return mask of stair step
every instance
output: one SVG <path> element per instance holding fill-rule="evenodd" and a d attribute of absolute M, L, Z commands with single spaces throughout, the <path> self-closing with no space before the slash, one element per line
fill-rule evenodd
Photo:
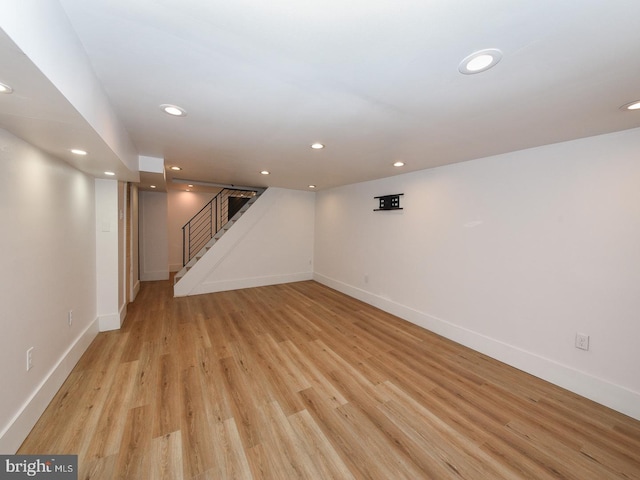
<path fill-rule="evenodd" d="M 174 286 L 186 273 L 187 272 L 184 269 L 180 271 L 174 276 Z"/>

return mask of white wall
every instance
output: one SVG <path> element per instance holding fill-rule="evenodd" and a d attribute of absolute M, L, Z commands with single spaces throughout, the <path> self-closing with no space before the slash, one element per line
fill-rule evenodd
<path fill-rule="evenodd" d="M 139 191 L 137 185 L 132 185 L 130 199 L 131 204 L 130 209 L 131 219 L 130 223 L 131 227 L 130 245 L 131 263 L 130 267 L 131 273 L 130 297 L 130 301 L 134 301 L 140 288 L 139 263 Z"/>
<path fill-rule="evenodd" d="M 168 255 L 167 202 L 167 194 L 162 192 L 152 192 L 140 191 L 139 196 L 139 215 L 140 227 L 139 231 L 140 249 L 140 281 L 165 280 L 169 278 Z"/>
<path fill-rule="evenodd" d="M 640 128 L 617 133 L 562 143 L 319 192 L 316 206 L 315 277 L 322 282 L 471 347 L 640 419 L 640 350 L 637 344 L 640 332 Z M 372 212 L 377 205 L 374 196 L 404 192 L 400 212 Z M 576 350 L 574 341 L 577 331 L 591 336 L 590 351 Z"/>
<path fill-rule="evenodd" d="M 214 246 L 174 287 L 174 293 L 178 296 L 198 294 L 312 279 L 313 266 L 312 262 L 314 237 L 315 193 L 277 188 L 268 188 L 257 200 L 221 238 Z"/>
<path fill-rule="evenodd" d="M 97 332 L 96 309 L 95 201 L 94 180 L 63 162 L 48 156 L 5 131 L 0 129 L 0 221 L 2 228 L 0 239 L 0 256 L 3 269 L 0 279 L 0 303 L 2 310 L 0 317 L 0 383 L 2 387 L 0 398 L 0 453 L 14 453 Z M 32 370 L 26 371 L 26 350 L 34 346 Z M 73 326 L 68 325 L 68 310 L 73 310 Z"/>
<path fill-rule="evenodd" d="M 123 265 L 121 249 L 123 242 L 123 222 L 119 217 L 120 197 L 120 190 L 119 183 L 115 180 L 95 179 L 96 205 L 96 273 L 97 311 L 101 331 L 119 329 L 126 313 L 121 296 Z"/>
<path fill-rule="evenodd" d="M 127 296 L 126 287 L 126 251 L 127 247 L 126 240 L 126 222 L 125 213 L 127 201 L 126 194 L 126 186 L 124 182 L 118 182 L 117 186 L 118 188 L 117 192 L 118 196 L 117 204 L 118 224 L 118 283 L 118 311 L 122 313 L 122 321 L 126 315 L 126 300 Z"/>
<path fill-rule="evenodd" d="M 219 192 L 211 193 L 191 192 L 170 190 L 167 194 L 168 208 L 168 219 L 167 223 L 168 231 L 169 257 L 169 270 L 172 272 L 178 272 L 183 266 L 183 257 L 182 250 L 183 246 L 182 231 L 182 227 L 187 222 Z"/>

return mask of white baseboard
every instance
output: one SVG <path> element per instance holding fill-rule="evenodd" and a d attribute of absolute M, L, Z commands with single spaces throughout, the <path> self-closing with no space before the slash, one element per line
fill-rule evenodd
<path fill-rule="evenodd" d="M 69 375 L 77 362 L 99 332 L 99 323 L 97 318 L 82 332 L 56 363 L 6 427 L 0 434 L 0 453 L 7 454 L 14 454 L 18 449 L 44 411 Z"/>
<path fill-rule="evenodd" d="M 119 312 L 119 319 L 120 327 L 122 326 L 125 320 L 127 313 L 127 304 L 125 303 L 121 308 Z"/>
<path fill-rule="evenodd" d="M 544 357 L 462 327 L 428 314 L 394 302 L 371 293 L 314 272 L 314 280 L 336 290 L 401 318 L 458 343 L 554 384 L 636 419 L 640 420 L 640 393 L 636 392 Z"/>
<path fill-rule="evenodd" d="M 120 310 L 117 314 L 113 314 L 103 315 L 98 317 L 99 327 L 99 331 L 102 332 L 120 329 L 123 323 L 127 313 L 127 306 L 123 305 Z"/>
<path fill-rule="evenodd" d="M 168 268 L 167 270 L 154 271 L 142 272 L 140 274 L 140 281 L 155 281 L 168 280 L 170 276 Z"/>
<path fill-rule="evenodd" d="M 100 332 L 115 330 L 119 329 L 121 325 L 121 319 L 119 314 L 111 314 L 107 315 L 103 315 L 98 317 L 99 329 Z"/>
<path fill-rule="evenodd" d="M 139 279 L 134 285 L 133 288 L 132 296 L 131 301 L 133 302 L 137 296 L 139 292 L 141 287 L 141 283 Z"/>
<path fill-rule="evenodd" d="M 202 283 L 195 288 L 189 295 L 194 295 L 234 290 L 287 283 L 311 280 L 313 279 L 313 272 L 305 272 L 303 273 L 268 276 L 226 281 Z"/>

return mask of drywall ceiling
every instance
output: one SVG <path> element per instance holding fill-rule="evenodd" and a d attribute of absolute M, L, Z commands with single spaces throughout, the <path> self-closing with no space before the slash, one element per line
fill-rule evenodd
<path fill-rule="evenodd" d="M 198 0 L 60 0 L 62 6 L 112 106 L 140 155 L 165 158 L 165 165 L 179 165 L 183 171 L 166 173 L 169 184 L 175 178 L 217 183 L 307 189 L 311 183 L 321 189 L 593 135 L 640 127 L 640 112 L 621 111 L 619 107 L 640 97 L 640 2 L 623 0 L 566 2 L 533 0 L 422 0 L 418 1 L 362 0 L 234 1 Z M 486 48 L 500 48 L 504 58 L 493 68 L 478 75 L 461 75 L 457 64 L 470 53 Z M 173 118 L 159 111 L 159 104 L 176 104 L 188 111 L 185 118 Z M 12 130 L 12 120 L 5 115 L 0 120 L 3 127 Z M 311 150 L 312 142 L 323 142 L 325 149 Z M 404 168 L 392 167 L 394 161 L 404 161 Z"/>
<path fill-rule="evenodd" d="M 138 178 L 137 172 L 131 172 L 123 164 L 121 160 L 87 121 L 0 28 L 0 82 L 14 87 L 13 94 L 0 94 L 0 126 L 54 156 L 66 161 L 75 167 L 97 177 L 104 177 L 104 171 L 117 172 L 120 179 L 134 181 Z M 70 148 L 82 148 L 91 152 L 91 161 L 71 153 Z"/>

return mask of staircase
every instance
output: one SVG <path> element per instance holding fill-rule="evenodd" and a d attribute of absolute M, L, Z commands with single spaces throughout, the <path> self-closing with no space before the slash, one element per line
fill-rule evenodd
<path fill-rule="evenodd" d="M 241 189 L 233 188 L 225 188 L 196 214 L 182 227 L 183 237 L 183 267 L 174 277 L 174 284 L 178 282 L 215 244 L 251 206 L 266 189 L 256 188 L 245 188 Z M 233 205 L 243 204 L 237 210 Z"/>

